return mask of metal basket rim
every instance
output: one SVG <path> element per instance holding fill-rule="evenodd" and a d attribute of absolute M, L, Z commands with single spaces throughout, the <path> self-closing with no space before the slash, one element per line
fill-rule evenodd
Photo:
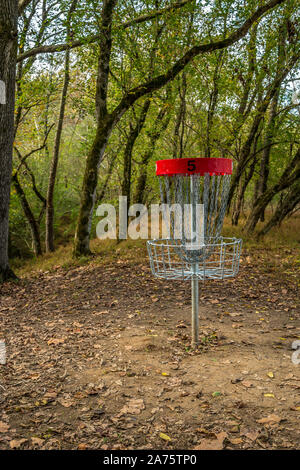
<path fill-rule="evenodd" d="M 177 248 L 181 246 L 184 246 L 184 244 L 179 245 L 180 241 L 179 239 L 178 241 L 178 245 L 175 240 L 171 238 L 158 238 L 156 239 L 149 240 L 148 239 L 147 244 L 154 246 L 167 247 L 172 247 Z M 212 239 L 221 240 L 221 243 L 213 243 L 205 244 L 205 247 L 225 246 L 234 245 L 239 243 L 243 243 L 241 238 L 231 237 L 226 237 L 220 236 L 218 237 L 212 237 Z M 165 242 L 172 242 L 171 244 L 169 243 L 162 243 Z M 231 240 L 229 241 L 223 241 L 225 240 Z"/>

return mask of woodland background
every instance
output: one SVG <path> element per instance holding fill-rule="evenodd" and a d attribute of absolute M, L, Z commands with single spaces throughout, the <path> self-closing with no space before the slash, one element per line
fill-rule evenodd
<path fill-rule="evenodd" d="M 7 359 L 0 367 L 0 449 L 299 449 L 300 376 L 299 365 L 292 361 L 292 353 L 299 359 L 300 350 L 291 349 L 300 339 L 299 271 L 300 215 L 300 94 L 300 6 L 298 0 L 55 0 L 0 0 L 0 226 L 0 340 L 5 342 Z M 224 235 L 242 237 L 244 244 L 237 278 L 200 282 L 199 315 L 199 347 L 190 348 L 191 284 L 154 278 L 150 270 L 145 240 L 95 240 L 96 206 L 103 202 L 117 204 L 119 195 L 127 195 L 129 204 L 160 202 L 155 160 L 184 157 L 232 157 L 234 164 Z M 3 81 L 7 90 L 7 101 L 3 104 Z M 15 282 L 1 282 L 15 276 L 20 278 Z"/>
<path fill-rule="evenodd" d="M 158 184 L 154 168 L 155 160 L 160 158 L 203 157 L 225 157 L 234 159 L 234 172 L 230 193 L 228 221 L 242 229 L 245 236 L 263 236 L 299 210 L 300 197 L 299 100 L 300 77 L 299 4 L 294 0 L 285 0 L 251 25 L 247 33 L 231 46 L 196 55 L 181 71 L 165 81 L 166 85 L 157 84 L 178 60 L 198 45 L 222 41 L 241 26 L 261 5 L 260 1 L 252 0 L 180 1 L 173 4 L 168 1 L 104 1 L 25 0 L 19 3 L 13 162 L 9 224 L 9 257 L 22 265 L 22 260 L 70 243 L 77 228 L 74 253 L 80 257 L 89 253 L 89 238 L 94 238 L 97 219 L 93 208 L 103 201 L 117 204 L 119 194 L 128 196 L 128 203 L 140 202 L 148 204 L 159 201 Z M 148 92 L 132 102 L 128 99 L 144 83 L 149 83 Z M 91 210 L 91 199 L 92 185 L 95 189 L 94 205 Z M 98 137 L 106 126 L 102 145 Z M 114 122 L 106 124 L 114 114 Z M 87 175 L 89 171 L 93 180 L 89 181 Z M 92 161 L 93 149 L 97 158 Z"/>

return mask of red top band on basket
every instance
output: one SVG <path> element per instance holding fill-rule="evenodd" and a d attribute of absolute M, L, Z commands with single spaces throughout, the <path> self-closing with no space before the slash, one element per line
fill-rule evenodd
<path fill-rule="evenodd" d="M 187 175 L 196 174 L 204 175 L 206 173 L 213 175 L 219 175 L 232 174 L 232 160 L 224 158 L 184 158 L 180 159 L 170 159 L 160 160 L 156 162 L 156 175 L 161 176 L 161 175 L 170 176 L 177 174 Z"/>

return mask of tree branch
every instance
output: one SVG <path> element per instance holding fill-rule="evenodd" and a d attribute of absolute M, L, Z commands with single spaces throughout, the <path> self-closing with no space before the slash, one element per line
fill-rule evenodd
<path fill-rule="evenodd" d="M 286 0 L 271 0 L 265 5 L 259 8 L 244 22 L 242 26 L 238 28 L 226 38 L 221 40 L 205 44 L 196 45 L 187 51 L 184 56 L 177 61 L 166 73 L 158 76 L 128 91 L 111 115 L 112 119 L 118 121 L 127 109 L 138 99 L 146 94 L 159 89 L 173 79 L 198 55 L 226 48 L 233 44 L 246 35 L 252 25 L 268 11 L 278 5 L 284 2 Z"/>
<path fill-rule="evenodd" d="M 33 48 L 19 55 L 16 62 L 19 62 L 31 57 L 41 54 L 46 54 L 65 51 L 67 49 L 73 49 L 85 45 L 93 43 L 99 40 L 101 35 L 96 34 L 89 37 L 77 40 L 70 43 L 63 43 L 51 45 L 46 45 Z M 148 21 L 158 17 L 170 11 L 176 10 L 193 1 L 194 0 L 181 0 L 164 9 L 156 10 L 150 13 L 144 14 L 132 19 L 117 26 L 117 29 L 125 29 L 136 24 Z M 28 5 L 31 0 L 23 0 L 23 2 L 27 2 Z"/>
<path fill-rule="evenodd" d="M 17 154 L 19 159 L 25 167 L 31 178 L 32 182 L 32 188 L 37 197 L 40 199 L 44 207 L 46 204 L 46 198 L 41 194 L 36 185 L 36 182 L 34 174 L 31 169 L 28 165 L 25 159 L 24 161 L 23 158 L 20 152 L 16 146 L 14 148 Z M 13 179 L 15 182 L 18 174 L 18 171 L 15 171 L 13 175 Z"/>
<path fill-rule="evenodd" d="M 33 154 L 43 149 L 46 145 L 48 137 L 50 132 L 54 126 L 54 122 L 48 129 L 43 142 L 39 147 L 32 150 L 24 156 L 20 158 L 20 163 L 15 171 L 15 173 L 18 173 L 20 169 L 26 160 Z M 14 147 L 17 152 L 19 157 L 21 155 L 18 149 L 17 149 L 15 145 Z"/>
<path fill-rule="evenodd" d="M 18 5 L 18 15 L 20 16 L 28 5 L 30 4 L 32 0 L 19 0 Z"/>

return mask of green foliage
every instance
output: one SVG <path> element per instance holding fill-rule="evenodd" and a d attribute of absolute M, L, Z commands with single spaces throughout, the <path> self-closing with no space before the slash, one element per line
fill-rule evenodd
<path fill-rule="evenodd" d="M 184 155 L 204 156 L 208 141 L 211 157 L 230 157 L 238 164 L 243 146 L 247 140 L 261 100 L 265 96 L 278 72 L 279 31 L 283 24 L 288 30 L 285 45 L 285 66 L 299 50 L 296 28 L 299 9 L 296 1 L 289 0 L 258 21 L 256 36 L 252 31 L 243 39 L 220 55 L 218 51 L 197 57 L 185 70 L 187 87 L 183 93 L 182 75 L 178 77 L 164 89 L 153 94 L 145 124 L 134 145 L 132 156 L 132 181 L 133 195 L 143 165 L 142 158 L 146 151 L 152 149 L 145 170 L 147 176 L 145 194 L 148 203 L 159 201 L 158 183 L 155 174 L 155 159 L 172 157 L 176 138 L 176 124 L 183 105 L 185 110 L 180 129 Z M 118 1 L 114 17 L 112 50 L 108 96 L 109 112 L 117 105 L 127 91 L 150 78 L 162 74 L 193 45 L 225 37 L 254 11 L 261 2 L 257 0 L 237 0 L 191 1 L 184 7 L 127 28 L 119 27 L 124 23 L 156 9 L 170 6 L 168 1 L 157 2 L 152 0 L 134 2 Z M 67 243 L 73 237 L 76 217 L 78 212 L 85 162 L 95 134 L 95 96 L 97 77 L 99 41 L 89 42 L 88 38 L 98 33 L 101 19 L 101 2 L 87 0 L 79 2 L 72 25 L 72 36 L 77 40 L 86 39 L 83 46 L 71 50 L 71 73 L 54 199 L 55 211 L 55 233 L 57 245 Z M 16 109 L 22 114 L 18 124 L 15 145 L 23 156 L 43 146 L 26 160 L 35 178 L 36 187 L 45 198 L 47 193 L 49 169 L 52 155 L 63 79 L 63 53 L 56 53 L 29 59 L 19 66 L 19 86 L 17 90 Z M 299 133 L 299 113 L 295 107 L 291 107 L 291 95 L 295 86 L 299 87 L 299 56 L 286 78 L 280 84 L 277 115 L 270 156 L 268 185 L 274 184 L 293 155 Z M 20 52 L 41 44 L 64 43 L 65 37 L 67 12 L 70 2 L 49 0 L 36 7 L 29 6 L 20 20 Z M 124 150 L 130 129 L 136 122 L 144 102 L 142 97 L 123 117 L 112 133 L 99 172 L 99 194 L 114 163 L 105 193 L 104 201 L 117 204 L 122 182 Z M 18 198 L 12 186 L 10 217 L 11 256 L 28 256 L 31 252 L 31 235 Z M 250 209 L 256 182 L 259 178 L 260 164 L 270 107 L 268 106 L 257 133 L 257 160 L 253 177 L 247 187 L 244 202 Z M 33 190 L 32 178 L 24 166 L 19 170 L 20 161 L 15 154 L 14 169 L 19 171 L 19 179 L 35 216 L 38 220 L 43 206 Z M 152 146 L 153 134 L 159 112 L 165 105 L 167 109 L 168 124 Z M 39 220 L 42 243 L 44 240 L 45 222 L 43 214 Z M 246 105 L 241 115 L 241 104 L 246 94 Z M 42 11 L 42 4 L 49 9 L 47 16 Z M 92 235 L 97 221 L 94 217 Z M 281 195 L 275 195 L 274 203 Z"/>

